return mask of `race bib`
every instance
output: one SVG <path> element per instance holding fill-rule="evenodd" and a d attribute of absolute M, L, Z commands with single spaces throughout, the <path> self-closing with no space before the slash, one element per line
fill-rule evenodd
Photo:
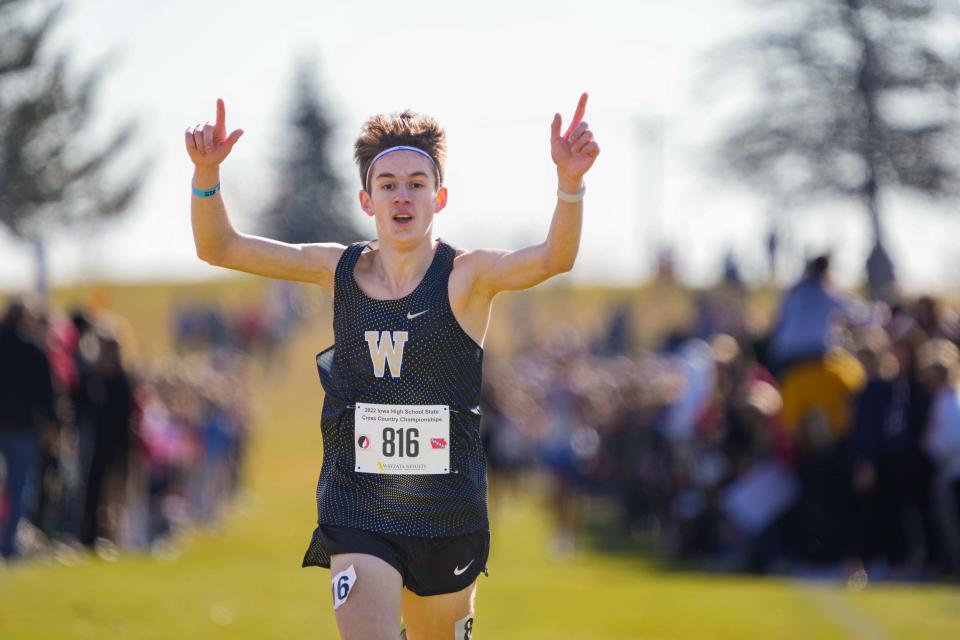
<path fill-rule="evenodd" d="M 391 405 L 356 403 L 354 437 L 356 471 L 362 473 L 391 474 L 446 474 L 450 472 L 450 419 L 449 408 L 444 405 Z"/>

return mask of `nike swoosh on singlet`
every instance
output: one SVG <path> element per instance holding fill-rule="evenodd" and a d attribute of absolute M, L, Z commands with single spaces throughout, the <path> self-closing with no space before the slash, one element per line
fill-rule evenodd
<path fill-rule="evenodd" d="M 409 311 L 406 316 L 408 320 L 416 319 L 415 318 L 428 312 L 429 310 L 430 309 L 413 314 L 412 315 Z"/>
<path fill-rule="evenodd" d="M 465 567 L 461 569 L 460 569 L 458 565 L 454 570 L 454 575 L 458 576 L 462 574 L 471 566 L 475 559 L 472 559 Z"/>

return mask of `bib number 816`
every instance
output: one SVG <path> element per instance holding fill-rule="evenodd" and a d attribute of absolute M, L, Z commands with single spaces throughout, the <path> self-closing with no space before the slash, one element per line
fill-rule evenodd
<path fill-rule="evenodd" d="M 419 430 L 416 428 L 385 428 L 383 431 L 383 437 L 382 448 L 384 457 L 417 457 L 419 454 Z"/>

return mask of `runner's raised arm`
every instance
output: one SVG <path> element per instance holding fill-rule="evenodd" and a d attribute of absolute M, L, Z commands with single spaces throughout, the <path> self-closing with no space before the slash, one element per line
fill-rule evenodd
<path fill-rule="evenodd" d="M 491 296 L 501 291 L 526 289 L 536 285 L 551 277 L 570 270 L 578 252 L 582 225 L 584 188 L 583 176 L 592 166 L 600 150 L 587 123 L 583 121 L 588 95 L 582 93 L 573 118 L 565 133 L 561 134 L 562 119 L 559 113 L 555 114 L 551 127 L 551 156 L 557 168 L 558 183 L 557 202 L 547 237 L 543 242 L 514 251 L 494 250 L 479 250 L 463 256 L 473 267 L 469 271 L 476 274 L 475 288 Z"/>
<path fill-rule="evenodd" d="M 191 203 L 191 216 L 197 255 L 210 264 L 274 278 L 310 282 L 328 288 L 332 286 L 332 272 L 345 247 L 336 243 L 290 244 L 237 232 L 230 222 L 220 189 L 220 166 L 244 132 L 239 128 L 226 135 L 225 106 L 223 100 L 218 99 L 215 125 L 208 123 L 185 130 L 185 141 L 187 152 L 195 167 L 193 179 Z"/>

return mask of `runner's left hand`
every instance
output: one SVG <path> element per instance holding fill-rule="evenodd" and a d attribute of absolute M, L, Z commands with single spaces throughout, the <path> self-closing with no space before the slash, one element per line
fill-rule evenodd
<path fill-rule="evenodd" d="M 582 93 L 573 118 L 565 133 L 561 134 L 562 117 L 559 113 L 555 114 L 551 127 L 551 156 L 556 165 L 561 186 L 580 185 L 583 176 L 592 166 L 600 150 L 587 123 L 583 121 L 588 97 L 587 93 Z"/>

